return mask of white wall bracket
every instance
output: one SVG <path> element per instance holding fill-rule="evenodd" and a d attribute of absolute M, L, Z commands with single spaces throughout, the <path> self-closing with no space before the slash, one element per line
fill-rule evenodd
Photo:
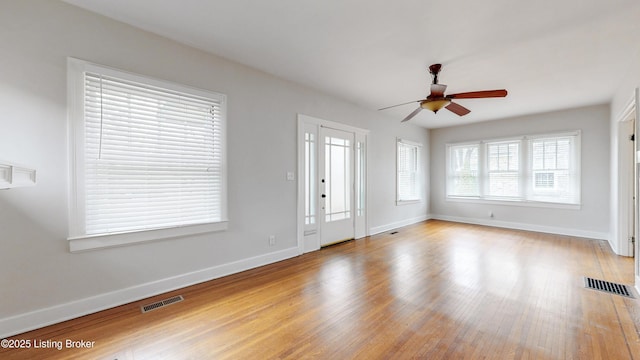
<path fill-rule="evenodd" d="M 0 189 L 6 189 L 25 186 L 34 186 L 36 182 L 36 170 L 3 161 L 0 161 Z"/>

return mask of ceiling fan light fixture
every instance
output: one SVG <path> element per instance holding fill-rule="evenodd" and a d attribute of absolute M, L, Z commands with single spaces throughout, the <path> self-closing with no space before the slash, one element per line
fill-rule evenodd
<path fill-rule="evenodd" d="M 451 100 L 444 98 L 443 99 L 427 100 L 422 101 L 420 104 L 421 108 L 432 111 L 435 113 L 444 107 L 450 104 Z"/>

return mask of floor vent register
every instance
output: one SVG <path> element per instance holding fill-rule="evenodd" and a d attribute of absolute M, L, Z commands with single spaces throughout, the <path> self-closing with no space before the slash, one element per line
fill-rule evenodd
<path fill-rule="evenodd" d="M 183 301 L 185 299 L 180 295 L 167 299 L 163 300 L 150 304 L 142 306 L 141 309 L 142 313 L 144 313 L 164 307 L 175 303 Z"/>
<path fill-rule="evenodd" d="M 584 283 L 586 288 L 614 294 L 631 298 L 634 298 L 633 293 L 627 285 L 620 284 L 592 278 L 588 277 L 584 277 Z"/>

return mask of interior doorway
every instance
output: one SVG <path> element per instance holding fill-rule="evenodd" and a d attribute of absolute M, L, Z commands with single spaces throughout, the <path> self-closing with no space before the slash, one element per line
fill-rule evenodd
<path fill-rule="evenodd" d="M 627 215 L 628 219 L 627 230 L 630 235 L 630 239 L 627 243 L 627 247 L 626 251 L 629 256 L 635 256 L 635 250 L 638 231 L 638 208 L 636 200 L 638 196 L 638 169 L 636 153 L 636 122 L 635 109 L 628 122 L 629 124 L 628 129 L 631 135 L 629 135 L 627 139 L 631 144 L 631 149 L 627 152 L 629 157 L 626 159 L 631 168 L 627 176 L 629 183 L 628 188 L 631 196 L 627 196 L 627 206 L 629 210 Z"/>
<path fill-rule="evenodd" d="M 640 167 L 638 163 L 640 160 L 640 148 L 638 139 L 640 122 L 640 89 L 636 88 L 633 95 L 631 116 L 633 116 L 633 126 L 635 137 L 633 152 L 634 164 L 635 168 L 634 175 L 634 216 L 634 235 L 635 239 L 633 251 L 632 253 L 635 258 L 634 263 L 634 269 L 636 281 L 636 289 L 640 292 L 640 246 L 638 246 L 638 240 L 640 237 Z"/>
<path fill-rule="evenodd" d="M 637 248 L 636 243 L 638 238 L 640 219 L 638 192 L 640 185 L 639 169 L 638 162 L 640 158 L 636 155 L 640 149 L 638 136 L 637 105 L 638 90 L 636 90 L 633 96 L 617 119 L 617 221 L 614 238 L 611 244 L 617 254 L 622 256 L 635 257 L 635 274 L 639 279 L 640 269 L 638 263 Z"/>
<path fill-rule="evenodd" d="M 618 201 L 618 236 L 615 245 L 617 254 L 624 256 L 633 256 L 634 252 L 634 243 L 636 231 L 636 206 L 635 202 L 636 194 L 636 183 L 635 134 L 635 123 L 634 114 L 630 113 L 625 115 L 618 124 L 618 186 L 619 190 Z"/>
<path fill-rule="evenodd" d="M 637 243 L 640 235 L 640 141 L 638 137 L 640 133 L 640 89 L 636 88 L 632 98 L 618 119 L 618 132 L 617 136 L 618 142 L 618 213 L 617 242 L 619 255 L 634 256 L 634 264 L 635 288 L 640 292 L 640 247 Z"/>

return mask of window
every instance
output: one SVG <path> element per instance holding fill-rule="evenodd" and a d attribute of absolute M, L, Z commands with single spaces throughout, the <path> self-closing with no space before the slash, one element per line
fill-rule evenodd
<path fill-rule="evenodd" d="M 447 197 L 451 199 L 462 199 L 501 200 L 525 203 L 552 203 L 580 205 L 580 173 L 579 169 L 580 159 L 580 132 L 553 134 L 538 136 L 525 136 L 514 139 L 478 141 L 471 143 L 447 145 Z"/>
<path fill-rule="evenodd" d="M 360 140 L 356 142 L 356 179 L 357 187 L 358 191 L 356 191 L 356 210 L 357 216 L 364 216 L 365 212 L 365 201 L 366 195 L 365 191 L 366 187 L 365 180 L 366 180 L 365 155 L 365 145 L 364 141 Z"/>
<path fill-rule="evenodd" d="M 353 175 L 352 168 L 353 145 L 352 141 L 337 134 L 333 135 L 327 134 L 321 135 L 324 140 L 324 176 L 327 180 L 324 184 L 324 222 L 330 222 L 352 218 L 352 205 Z"/>
<path fill-rule="evenodd" d="M 305 135 L 305 163 L 304 161 L 305 169 L 305 175 L 304 179 L 305 191 L 305 225 L 311 225 L 316 223 L 316 185 L 315 181 L 316 177 L 316 146 L 315 133 L 311 132 L 305 132 L 304 137 Z"/>
<path fill-rule="evenodd" d="M 479 196 L 479 164 L 478 160 L 479 152 L 479 144 L 469 144 L 467 145 L 452 145 L 449 149 L 449 164 L 447 173 L 448 177 L 449 191 L 449 196 L 468 197 L 475 197 Z"/>
<path fill-rule="evenodd" d="M 540 201 L 552 201 L 557 198 L 562 202 L 572 202 L 578 197 L 575 170 L 571 163 L 575 163 L 574 156 L 574 139 L 571 137 L 552 137 L 548 138 L 538 138 L 530 140 L 530 161 L 532 165 L 531 173 L 532 177 L 531 198 Z"/>
<path fill-rule="evenodd" d="M 420 168 L 419 163 L 419 152 L 420 144 L 401 139 L 397 139 L 397 203 L 410 202 L 415 202 L 420 200 L 421 193 L 420 189 L 419 172 Z"/>
<path fill-rule="evenodd" d="M 520 142 L 516 141 L 511 141 L 507 142 L 497 142 L 487 143 L 487 157 L 488 167 L 487 171 L 488 181 L 488 188 L 487 195 L 491 197 L 520 197 L 520 159 L 519 155 L 520 151 Z"/>
<path fill-rule="evenodd" d="M 226 220 L 224 123 L 225 117 L 225 96 L 146 78 L 73 59 L 69 59 L 69 93 L 72 139 L 73 188 L 72 192 L 71 249 L 81 250 L 224 229 Z"/>

